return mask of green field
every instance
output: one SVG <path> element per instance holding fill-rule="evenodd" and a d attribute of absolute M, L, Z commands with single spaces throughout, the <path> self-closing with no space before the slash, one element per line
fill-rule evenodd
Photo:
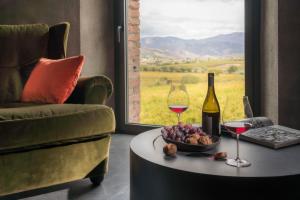
<path fill-rule="evenodd" d="M 141 66 L 142 71 L 140 72 L 141 84 L 141 104 L 140 123 L 145 124 L 170 125 L 177 123 L 176 115 L 169 110 L 167 104 L 167 98 L 170 87 L 170 81 L 184 81 L 190 98 L 190 102 L 189 109 L 182 114 L 181 121 L 188 123 L 201 123 L 201 109 L 207 90 L 207 72 L 215 72 L 215 87 L 217 96 L 222 111 L 227 100 L 225 116 L 223 117 L 227 120 L 243 117 L 242 97 L 245 93 L 244 74 L 244 61 L 240 59 L 219 59 L 215 60 L 210 60 L 193 62 L 165 63 L 158 66 L 146 64 Z M 192 70 L 184 70 L 187 68 Z"/>

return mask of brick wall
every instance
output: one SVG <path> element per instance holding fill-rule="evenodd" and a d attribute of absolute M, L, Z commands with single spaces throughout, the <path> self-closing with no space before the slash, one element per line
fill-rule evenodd
<path fill-rule="evenodd" d="M 128 11 L 128 50 L 128 56 L 127 60 L 128 64 L 128 87 L 129 119 L 128 117 L 130 123 L 139 123 L 140 113 L 140 76 L 139 72 L 140 64 L 140 17 L 139 19 L 140 14 L 139 10 L 140 4 L 140 0 L 129 0 Z"/>

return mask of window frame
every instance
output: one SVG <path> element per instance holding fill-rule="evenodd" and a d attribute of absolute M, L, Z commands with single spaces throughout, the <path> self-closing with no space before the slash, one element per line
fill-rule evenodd
<path fill-rule="evenodd" d="M 127 16 L 128 0 L 114 0 L 114 19 L 115 41 L 115 102 L 116 124 L 116 132 L 130 134 L 138 134 L 142 132 L 156 128 L 161 127 L 157 125 L 140 124 L 132 123 L 126 123 L 127 113 L 128 113 L 127 106 L 128 99 L 127 92 L 127 76 L 128 72 L 127 67 Z M 253 112 L 255 116 L 259 116 L 261 112 L 261 100 L 260 87 L 261 83 L 260 78 L 260 27 L 261 5 L 260 0 L 245 0 L 245 92 L 252 104 Z"/>

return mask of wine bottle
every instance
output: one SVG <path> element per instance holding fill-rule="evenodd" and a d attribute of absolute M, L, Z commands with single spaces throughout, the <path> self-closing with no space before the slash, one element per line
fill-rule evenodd
<path fill-rule="evenodd" d="M 203 104 L 202 111 L 202 125 L 203 131 L 210 135 L 215 136 L 219 136 L 221 135 L 220 124 L 220 107 L 215 93 L 214 84 L 214 73 L 208 73 L 208 88 L 206 97 Z"/>

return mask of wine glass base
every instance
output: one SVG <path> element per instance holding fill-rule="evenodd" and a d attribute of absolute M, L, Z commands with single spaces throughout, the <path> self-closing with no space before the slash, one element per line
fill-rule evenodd
<path fill-rule="evenodd" d="M 239 168 L 242 167 L 249 167 L 251 164 L 249 161 L 240 159 L 227 159 L 226 164 L 232 166 Z"/>

